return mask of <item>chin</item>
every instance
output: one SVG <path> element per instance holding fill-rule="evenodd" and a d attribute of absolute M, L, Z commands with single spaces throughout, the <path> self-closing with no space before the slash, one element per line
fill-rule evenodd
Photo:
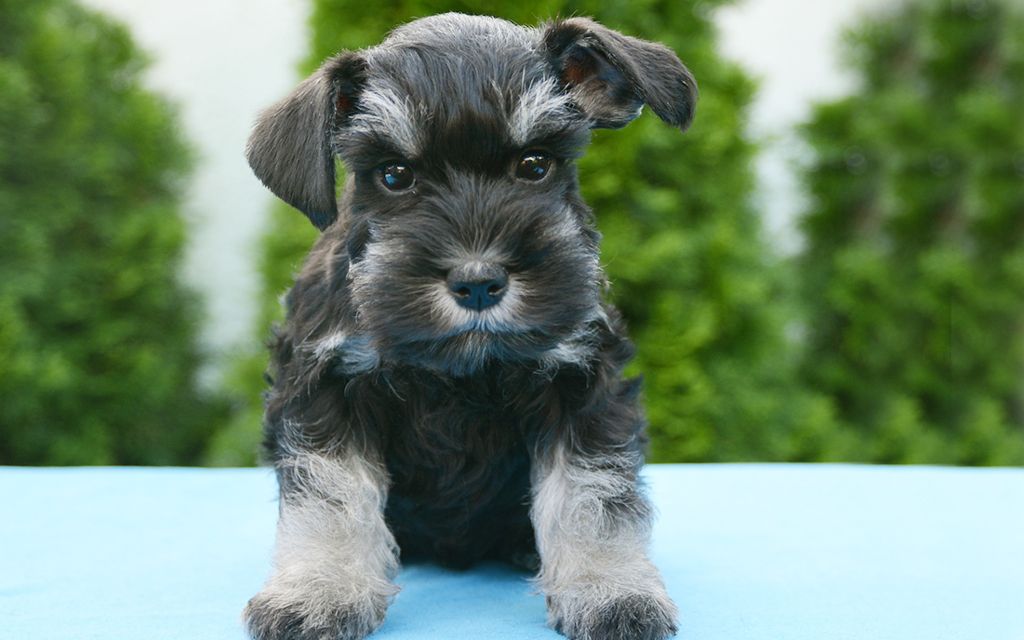
<path fill-rule="evenodd" d="M 474 375 L 494 366 L 502 366 L 519 368 L 543 361 L 546 354 L 556 351 L 562 341 L 537 331 L 521 330 L 517 331 L 485 329 L 470 327 L 447 337 L 398 345 L 386 351 L 394 367 L 410 367 L 426 369 L 440 374 L 458 378 Z"/>

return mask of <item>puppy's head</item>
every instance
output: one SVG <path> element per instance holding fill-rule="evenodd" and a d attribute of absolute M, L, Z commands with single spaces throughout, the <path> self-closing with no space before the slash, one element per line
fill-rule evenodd
<path fill-rule="evenodd" d="M 574 160 L 587 144 L 592 127 L 619 128 L 636 118 L 645 103 L 665 121 L 684 129 L 692 118 L 697 89 L 693 78 L 669 48 L 616 33 L 582 17 L 565 20 L 534 29 L 491 18 L 448 14 L 415 21 L 397 29 L 378 47 L 333 56 L 291 95 L 262 114 L 249 142 L 248 159 L 256 175 L 277 195 L 305 213 L 316 226 L 337 235 L 349 263 L 346 286 L 360 334 L 387 360 L 410 362 L 455 373 L 470 373 L 489 360 L 576 360 L 585 352 L 588 323 L 600 316 L 601 273 L 598 262 L 598 235 L 579 196 Z M 339 157 L 348 169 L 343 220 L 337 224 L 334 160 Z"/>

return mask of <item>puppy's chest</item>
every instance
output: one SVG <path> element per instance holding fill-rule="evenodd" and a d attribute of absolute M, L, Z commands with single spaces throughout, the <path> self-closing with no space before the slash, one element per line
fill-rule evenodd
<path fill-rule="evenodd" d="M 489 397 L 486 393 L 447 388 L 424 390 L 416 402 L 407 403 L 396 423 L 389 427 L 385 449 L 385 460 L 390 473 L 393 492 L 413 498 L 423 507 L 452 508 L 468 505 L 481 505 L 489 501 L 517 474 L 529 475 L 528 445 L 531 437 L 521 418 L 496 398 Z"/>
<path fill-rule="evenodd" d="M 427 557 L 458 567 L 488 557 L 504 557 L 531 545 L 532 535 L 528 516 L 531 434 L 522 417 L 510 408 L 502 386 L 473 381 L 461 384 L 422 378 L 411 380 L 392 380 L 401 400 L 395 404 L 399 407 L 383 438 L 384 459 L 391 479 L 386 516 L 405 557 Z"/>

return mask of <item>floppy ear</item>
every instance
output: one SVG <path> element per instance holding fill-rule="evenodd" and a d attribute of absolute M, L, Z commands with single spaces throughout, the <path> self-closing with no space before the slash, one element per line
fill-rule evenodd
<path fill-rule="evenodd" d="M 579 108 L 600 128 L 621 128 L 638 116 L 645 103 L 663 120 L 685 131 L 693 118 L 698 92 L 694 78 L 673 51 L 663 45 L 627 36 L 607 28 L 587 18 L 571 18 L 547 25 L 543 35 L 543 44 L 564 84 Z"/>
<path fill-rule="evenodd" d="M 360 88 L 365 78 L 365 61 L 357 54 L 346 52 L 327 60 L 317 71 L 304 81 L 287 97 L 264 111 L 259 117 L 247 143 L 246 157 L 254 173 L 275 195 L 306 214 L 314 225 L 324 231 L 337 217 L 335 185 L 334 152 L 331 141 L 332 134 L 354 108 Z"/>

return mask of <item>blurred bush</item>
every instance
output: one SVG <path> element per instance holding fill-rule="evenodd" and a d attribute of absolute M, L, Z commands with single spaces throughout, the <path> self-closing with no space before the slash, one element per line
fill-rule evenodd
<path fill-rule="evenodd" d="M 305 75 L 338 50 L 372 46 L 395 26 L 414 18 L 446 11 L 495 15 L 527 25 L 557 16 L 587 15 L 629 34 L 666 43 L 676 51 L 697 77 L 702 94 L 693 128 L 683 135 L 647 114 L 622 131 L 597 131 L 589 153 L 579 164 L 584 196 L 594 208 L 604 237 L 603 258 L 613 285 L 613 297 L 626 316 L 640 353 L 632 372 L 645 374 L 653 458 L 660 461 L 784 459 L 824 459 L 843 456 L 829 404 L 797 387 L 794 350 L 783 338 L 790 306 L 784 288 L 784 269 L 770 255 L 761 236 L 761 223 L 749 203 L 754 180 L 750 163 L 757 149 L 742 135 L 754 83 L 739 69 L 718 56 L 711 10 L 723 3 L 691 0 L 530 1 L 496 7 L 490 2 L 420 0 L 370 4 L 349 0 L 315 0 L 311 21 L 312 47 L 301 74 Z M 303 215 L 277 204 L 263 246 L 264 305 L 257 332 L 263 338 L 272 320 L 278 318 L 277 297 L 283 292 L 316 234 Z M 264 355 L 253 353 L 237 361 L 234 391 L 246 409 L 214 442 L 207 461 L 220 465 L 252 462 L 258 438 L 259 394 L 263 384 L 257 374 L 265 365 Z"/>
<path fill-rule="evenodd" d="M 0 464 L 183 464 L 195 462 L 205 446 L 211 423 L 219 419 L 218 406 L 196 390 L 195 373 L 200 361 L 196 345 L 197 306 L 195 296 L 180 285 L 177 275 L 186 230 L 177 208 L 191 159 L 167 102 L 140 86 L 145 63 L 124 27 L 66 0 L 0 0 L 0 393 Z"/>
<path fill-rule="evenodd" d="M 849 34 L 846 51 L 849 65 L 860 77 L 861 87 L 854 96 L 818 106 L 802 132 L 814 155 L 803 172 L 811 203 L 801 225 L 808 243 L 797 264 L 805 296 L 806 351 L 802 363 L 803 378 L 833 399 L 838 418 L 856 438 L 850 458 L 889 463 L 1024 464 L 1024 15 L 1019 4 L 984 0 L 942 0 L 905 3 L 868 20 Z"/>
<path fill-rule="evenodd" d="M 630 372 L 644 374 L 654 461 L 841 460 L 895 463 L 1024 464 L 1024 11 L 1014 0 L 917 0 L 891 7 L 849 32 L 846 58 L 863 85 L 853 96 L 817 106 L 801 132 L 810 152 L 802 171 L 810 201 L 801 223 L 807 244 L 795 261 L 772 256 L 750 203 L 756 147 L 742 134 L 754 83 L 717 54 L 712 12 L 722 1 L 533 0 L 501 8 L 478 1 L 411 0 L 372 5 L 346 0 L 315 0 L 304 76 L 335 51 L 372 46 L 398 23 L 445 11 L 491 14 L 528 25 L 559 15 L 589 15 L 615 29 L 670 45 L 693 70 L 703 90 L 694 127 L 683 135 L 647 114 L 622 131 L 599 131 L 579 168 L 584 195 L 597 214 L 614 302 L 623 310 L 640 352 Z M 278 202 L 258 252 L 263 291 L 251 350 L 233 361 L 228 377 L 234 411 L 196 386 L 198 301 L 177 279 L 186 229 L 178 210 L 191 159 L 168 103 L 142 88 L 143 59 L 124 28 L 67 0 L 0 1 L 0 464 L 252 464 L 256 459 L 266 354 L 259 345 L 281 313 L 278 303 L 317 233 L 302 215 Z"/>

